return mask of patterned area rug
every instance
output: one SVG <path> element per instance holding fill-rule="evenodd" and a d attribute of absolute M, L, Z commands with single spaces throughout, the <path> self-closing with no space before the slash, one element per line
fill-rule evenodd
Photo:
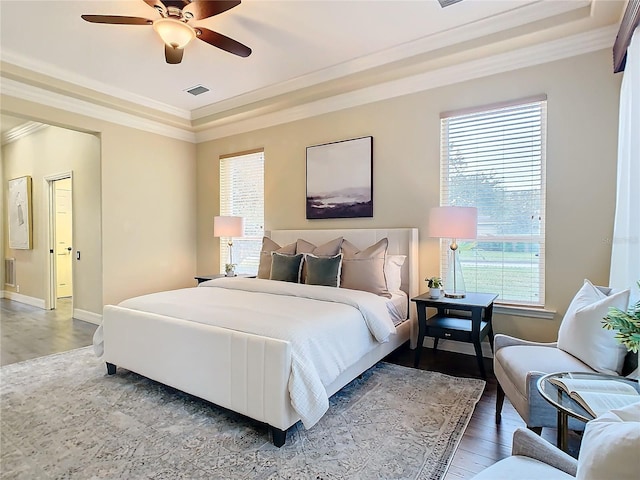
<path fill-rule="evenodd" d="M 439 479 L 443 477 L 485 384 L 482 380 L 457 378 L 381 362 L 331 398 L 329 411 L 317 425 L 307 431 L 300 423 L 289 429 L 285 446 L 279 449 L 270 443 L 268 428 L 262 424 L 122 369 L 114 376 L 107 376 L 105 367 L 89 347 L 6 366 L 0 369 L 1 478 L 23 479 L 71 478 L 84 479 L 323 479 Z"/>

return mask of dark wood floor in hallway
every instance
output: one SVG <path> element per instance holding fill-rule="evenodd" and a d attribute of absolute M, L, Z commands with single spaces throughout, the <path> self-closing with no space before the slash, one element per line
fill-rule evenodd
<path fill-rule="evenodd" d="M 6 299 L 0 299 L 0 353 L 2 365 L 91 345 L 96 325 L 71 318 L 71 301 L 59 302 L 59 309 L 48 311 Z M 513 431 L 519 427 L 524 427 L 524 423 L 509 402 L 505 400 L 501 425 L 495 425 L 495 401 L 497 384 L 490 359 L 484 359 L 488 377 L 486 387 L 460 443 L 444 480 L 450 480 L 471 478 L 478 472 L 497 461 L 510 455 Z M 455 376 L 479 378 L 475 357 L 446 351 L 435 352 L 431 349 L 426 349 L 422 352 L 419 368 Z M 413 366 L 414 352 L 405 345 L 388 357 L 387 361 L 409 367 Z M 573 433 L 569 439 L 571 453 L 575 455 L 579 447 L 580 437 Z M 555 444 L 556 431 L 552 429 L 543 429 L 543 437 Z"/>

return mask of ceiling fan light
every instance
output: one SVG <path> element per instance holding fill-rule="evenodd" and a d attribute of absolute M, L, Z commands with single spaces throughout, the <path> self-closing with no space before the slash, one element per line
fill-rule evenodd
<path fill-rule="evenodd" d="M 196 33 L 192 27 L 181 21 L 170 18 L 162 18 L 154 21 L 153 27 L 165 44 L 175 48 L 183 48 L 196 37 Z"/>

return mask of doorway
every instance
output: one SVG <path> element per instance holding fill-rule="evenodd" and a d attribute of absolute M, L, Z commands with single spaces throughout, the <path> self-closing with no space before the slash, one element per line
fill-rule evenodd
<path fill-rule="evenodd" d="M 72 311 L 73 291 L 73 193 L 71 172 L 45 178 L 48 186 L 49 212 L 49 269 L 48 302 L 47 309 L 55 309 L 62 305 Z"/>

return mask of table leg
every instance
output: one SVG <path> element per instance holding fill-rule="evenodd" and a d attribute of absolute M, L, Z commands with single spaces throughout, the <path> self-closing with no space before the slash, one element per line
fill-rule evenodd
<path fill-rule="evenodd" d="M 486 374 L 485 370 L 483 357 L 481 345 L 480 341 L 474 339 L 474 342 L 473 342 L 477 360 L 480 372 L 483 379 L 486 379 Z"/>
<path fill-rule="evenodd" d="M 485 320 L 488 324 L 489 326 L 488 335 L 490 343 L 491 351 L 494 352 L 494 334 L 492 324 L 492 319 L 493 303 L 488 307 L 486 308 L 485 313 Z"/>
<path fill-rule="evenodd" d="M 418 325 L 418 334 L 417 343 L 414 361 L 414 368 L 418 368 L 420 357 L 423 347 L 424 339 L 426 331 L 426 308 L 422 303 L 417 303 Z"/>
<path fill-rule="evenodd" d="M 486 379 L 486 375 L 482 351 L 480 335 L 480 327 L 482 316 L 482 308 L 473 308 L 471 322 L 472 320 L 472 330 L 471 335 L 480 372 L 483 379 Z"/>
<path fill-rule="evenodd" d="M 567 452 L 568 446 L 568 416 L 566 412 L 558 411 L 558 420 L 557 443 L 558 446 L 562 451 Z"/>

